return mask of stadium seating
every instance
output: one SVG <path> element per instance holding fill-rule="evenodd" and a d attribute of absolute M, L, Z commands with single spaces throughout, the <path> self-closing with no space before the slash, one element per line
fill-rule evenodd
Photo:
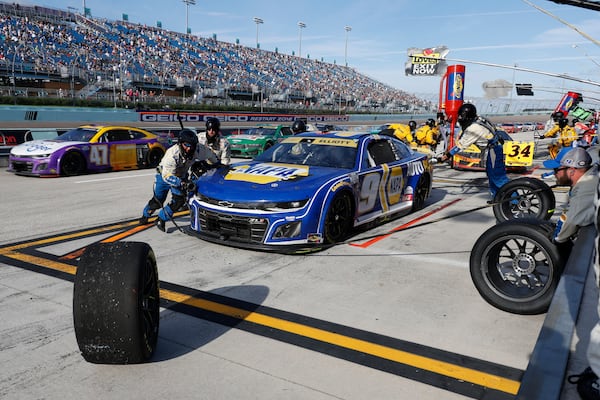
<path fill-rule="evenodd" d="M 303 107 L 391 108 L 427 107 L 426 102 L 405 92 L 390 87 L 366 76 L 349 67 L 215 40 L 122 21 L 112 21 L 45 7 L 0 3 L 0 74 L 5 90 L 17 89 L 14 80 L 44 80 L 71 84 L 63 89 L 73 95 L 77 86 L 77 96 L 89 98 L 104 93 L 118 93 L 121 98 L 144 101 L 147 97 L 178 93 L 187 91 L 187 101 L 201 102 L 210 99 L 232 99 L 291 103 Z"/>

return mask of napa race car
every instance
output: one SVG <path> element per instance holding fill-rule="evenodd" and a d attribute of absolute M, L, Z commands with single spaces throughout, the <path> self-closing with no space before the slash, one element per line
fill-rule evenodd
<path fill-rule="evenodd" d="M 191 222 L 188 232 L 205 240 L 237 247 L 278 251 L 288 253 L 335 244 L 349 237 L 353 230 L 422 208 L 431 191 L 432 179 L 432 165 L 428 156 L 414 151 L 398 139 L 388 136 L 368 133 L 342 132 L 321 133 L 307 132 L 284 139 L 251 161 L 237 163 L 208 171 L 197 180 L 197 191 L 189 202 Z"/>
<path fill-rule="evenodd" d="M 139 128 L 123 126 L 106 126 L 84 125 L 68 131 L 52 139 L 28 141 L 12 148 L 9 157 L 8 171 L 21 175 L 26 175 L 46 177 L 55 176 L 69 176 L 92 172 L 103 172 L 156 167 L 172 142 L 167 135 L 161 136 Z"/>
<path fill-rule="evenodd" d="M 231 157 L 251 158 L 263 152 L 284 138 L 293 135 L 291 128 L 287 126 L 277 125 L 271 126 L 268 125 L 249 128 L 243 133 L 238 135 L 232 135 L 227 138 L 230 144 Z"/>

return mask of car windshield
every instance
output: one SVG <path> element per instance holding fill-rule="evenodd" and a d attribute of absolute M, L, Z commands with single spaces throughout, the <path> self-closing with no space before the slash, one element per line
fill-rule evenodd
<path fill-rule="evenodd" d="M 87 142 L 97 133 L 97 129 L 81 128 L 77 128 L 72 130 L 68 131 L 63 134 L 58 136 L 53 140 L 68 141 L 72 141 Z"/>
<path fill-rule="evenodd" d="M 346 169 L 350 169 L 354 167 L 356 159 L 357 147 L 355 141 L 342 139 L 338 144 L 334 144 L 326 139 L 308 137 L 306 138 L 294 138 L 288 139 L 272 147 L 255 158 L 255 161 L 326 167 Z"/>
<path fill-rule="evenodd" d="M 275 135 L 276 130 L 275 129 L 263 128 L 250 128 L 244 133 L 248 135 L 267 136 L 271 136 Z"/>

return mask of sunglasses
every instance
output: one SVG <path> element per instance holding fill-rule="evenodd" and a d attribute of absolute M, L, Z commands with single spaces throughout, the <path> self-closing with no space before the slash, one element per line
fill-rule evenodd
<path fill-rule="evenodd" d="M 565 170 L 569 168 L 570 167 L 558 167 L 560 168 L 555 168 L 554 171 L 556 173 L 562 170 Z"/>

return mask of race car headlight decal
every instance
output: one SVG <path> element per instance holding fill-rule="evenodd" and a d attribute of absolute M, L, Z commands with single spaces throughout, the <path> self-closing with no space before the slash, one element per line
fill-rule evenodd
<path fill-rule="evenodd" d="M 298 237 L 301 232 L 301 221 L 299 220 L 297 221 L 291 222 L 278 226 L 273 235 L 273 238 L 277 239 Z"/>
<path fill-rule="evenodd" d="M 308 199 L 296 201 L 278 202 L 269 202 L 263 203 L 261 208 L 265 210 L 270 211 L 289 210 L 302 208 L 307 203 Z"/>
<path fill-rule="evenodd" d="M 249 202 L 242 202 L 230 201 L 212 198 L 201 194 L 198 194 L 197 198 L 203 202 L 224 207 L 236 209 L 251 209 L 269 211 L 280 211 L 284 210 L 288 211 L 302 208 L 307 204 L 309 199 L 274 202 L 267 201 Z"/>

